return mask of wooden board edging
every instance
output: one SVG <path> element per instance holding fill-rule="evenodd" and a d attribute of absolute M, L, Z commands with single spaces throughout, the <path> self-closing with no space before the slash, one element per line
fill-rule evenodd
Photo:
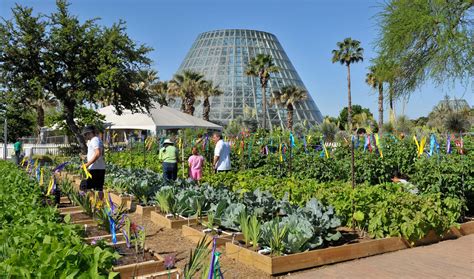
<path fill-rule="evenodd" d="M 150 214 L 150 218 L 152 222 L 158 225 L 166 228 L 177 229 L 181 229 L 183 225 L 192 224 L 196 224 L 197 222 L 197 218 L 193 217 L 186 219 L 173 220 L 168 218 L 165 216 L 155 211 L 151 211 Z"/>
<path fill-rule="evenodd" d="M 183 225 L 182 228 L 182 236 L 185 237 L 194 243 L 198 243 L 203 237 L 206 237 L 206 241 L 211 241 L 212 237 L 198 230 L 187 225 Z M 219 246 L 225 245 L 228 242 L 232 242 L 232 235 L 220 235 L 216 240 L 216 245 Z M 242 234 L 238 234 L 233 238 L 236 240 L 240 240 L 243 238 Z M 211 244 L 209 245 L 212 245 L 212 241 Z"/>
<path fill-rule="evenodd" d="M 157 259 L 158 260 L 152 260 L 136 264 L 132 264 L 120 266 L 113 267 L 113 271 L 120 273 L 120 278 L 134 278 L 137 276 L 144 276 L 166 270 L 165 265 L 164 267 L 164 262 Z"/>
<path fill-rule="evenodd" d="M 156 206 L 144 206 L 137 204 L 136 206 L 136 210 L 135 212 L 139 215 L 141 215 L 145 217 L 150 217 L 151 212 L 158 210 Z"/>
<path fill-rule="evenodd" d="M 405 249 L 409 247 L 404 239 L 397 237 L 391 237 L 382 239 L 372 240 L 365 242 L 314 250 L 310 251 L 282 256 L 272 257 L 265 255 L 261 255 L 256 252 L 250 250 L 236 245 L 232 243 L 226 243 L 226 255 L 240 262 L 261 270 L 271 275 L 284 273 L 304 269 L 361 258 L 384 253 Z"/>

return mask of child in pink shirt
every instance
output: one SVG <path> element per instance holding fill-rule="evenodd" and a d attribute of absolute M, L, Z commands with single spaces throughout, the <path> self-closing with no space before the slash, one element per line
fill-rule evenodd
<path fill-rule="evenodd" d="M 204 162 L 204 157 L 198 154 L 198 149 L 195 147 L 192 148 L 192 153 L 193 155 L 189 157 L 188 161 L 189 167 L 189 175 L 191 179 L 199 181 L 201 179 L 202 175 L 202 170 Z"/>

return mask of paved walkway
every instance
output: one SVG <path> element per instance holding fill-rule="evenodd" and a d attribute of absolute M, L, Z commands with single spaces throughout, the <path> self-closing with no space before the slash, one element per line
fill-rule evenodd
<path fill-rule="evenodd" d="M 394 278 L 474 278 L 474 235 L 468 235 L 455 240 L 449 240 L 427 246 L 413 248 L 390 253 L 323 267 L 316 269 L 306 271 L 286 277 L 289 279 L 320 278 Z"/>

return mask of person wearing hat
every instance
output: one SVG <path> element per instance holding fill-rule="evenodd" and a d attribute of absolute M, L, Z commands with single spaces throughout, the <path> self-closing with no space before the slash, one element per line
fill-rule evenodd
<path fill-rule="evenodd" d="M 86 184 L 87 190 L 95 190 L 99 192 L 100 199 L 104 198 L 103 197 L 103 189 L 105 173 L 104 147 L 103 143 L 97 135 L 96 130 L 94 126 L 86 126 L 83 131 L 83 135 L 87 141 L 87 161 L 85 164 L 92 177 L 87 179 Z"/>
<path fill-rule="evenodd" d="M 169 180 L 177 180 L 178 164 L 178 160 L 179 156 L 178 149 L 175 147 L 173 142 L 169 139 L 165 139 L 163 143 L 163 147 L 159 150 L 159 158 L 163 163 L 163 178 Z"/>

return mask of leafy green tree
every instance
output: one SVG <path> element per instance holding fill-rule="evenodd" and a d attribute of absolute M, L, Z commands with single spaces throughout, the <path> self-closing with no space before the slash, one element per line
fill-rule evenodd
<path fill-rule="evenodd" d="M 213 85 L 212 81 L 206 81 L 204 82 L 203 82 L 200 89 L 201 95 L 203 98 L 203 112 L 202 116 L 204 120 L 209 121 L 209 116 L 211 107 L 210 104 L 209 98 L 212 96 L 218 96 L 224 93 L 219 89 L 218 85 Z"/>
<path fill-rule="evenodd" d="M 85 140 L 74 118 L 76 109 L 87 103 L 96 105 L 105 102 L 114 106 L 119 114 L 125 109 L 142 112 L 150 109 L 152 98 L 150 92 L 134 89 L 132 85 L 139 83 L 141 78 L 139 70 L 147 68 L 151 60 L 145 56 L 151 49 L 143 45 L 138 46 L 126 35 L 123 21 L 108 27 L 99 26 L 95 18 L 81 23 L 77 17 L 70 14 L 68 8 L 69 4 L 63 0 L 57 0 L 57 11 L 47 16 L 32 16 L 32 10 L 18 5 L 12 9 L 13 18 L 0 24 L 0 85 L 17 94 L 19 99 L 28 97 L 32 94 L 51 94 L 59 103 L 63 112 L 63 117 L 69 130 L 73 133 L 83 152 L 87 150 Z M 26 39 L 31 40 L 29 47 L 17 42 Z"/>
<path fill-rule="evenodd" d="M 280 91 L 275 91 L 271 100 L 272 104 L 286 108 L 287 112 L 287 127 L 290 131 L 293 130 L 293 121 L 294 105 L 298 102 L 306 99 L 308 94 L 306 90 L 293 85 L 289 85 L 282 87 Z"/>
<path fill-rule="evenodd" d="M 193 115 L 195 110 L 194 105 L 197 96 L 199 95 L 202 84 L 204 82 L 203 75 L 199 73 L 191 71 L 185 71 L 181 74 L 176 74 L 173 78 L 168 84 L 168 89 L 171 95 L 181 98 L 181 110 L 188 114 Z"/>
<path fill-rule="evenodd" d="M 15 142 L 18 138 L 30 136 L 34 132 L 36 124 L 35 119 L 35 114 L 26 108 L 24 104 L 18 103 L 20 104 L 9 105 L 5 106 L 6 110 L 2 110 L 0 114 L 0 132 L 1 130 L 0 139 L 3 143 L 4 121 L 5 114 L 7 118 L 8 139 L 7 137 L 8 142 Z"/>
<path fill-rule="evenodd" d="M 266 127 L 266 121 L 267 107 L 266 109 L 267 102 L 266 89 L 269 81 L 271 77 L 270 73 L 274 73 L 279 72 L 278 67 L 274 65 L 272 56 L 264 54 L 257 54 L 257 56 L 251 59 L 247 67 L 246 71 L 246 75 L 258 78 L 260 83 L 262 96 L 262 127 L 265 131 Z"/>
<path fill-rule="evenodd" d="M 397 78 L 393 80 L 394 91 L 398 94 L 410 93 L 425 82 L 426 78 L 431 78 L 437 82 L 442 83 L 448 80 L 459 80 L 469 82 L 474 74 L 474 32 L 472 15 L 474 2 L 470 0 L 456 0 L 448 1 L 436 0 L 432 1 L 420 0 L 391 0 L 383 3 L 382 8 L 377 17 L 380 32 L 377 44 L 382 60 L 392 61 L 400 67 L 397 73 Z"/>
<path fill-rule="evenodd" d="M 367 119 L 368 118 L 373 119 L 373 115 L 368 108 L 363 108 L 362 106 L 355 104 L 357 105 L 352 105 L 352 118 L 353 118 L 358 115 L 362 114 L 366 114 Z M 348 115 L 348 107 L 344 107 L 340 112 L 338 117 L 339 127 L 341 130 L 345 130 L 348 125 L 347 123 Z M 354 126 L 358 123 L 352 119 L 352 125 Z"/>
<path fill-rule="evenodd" d="M 343 41 L 337 43 L 338 49 L 334 49 L 332 52 L 333 55 L 332 60 L 333 63 L 339 62 L 341 64 L 347 66 L 348 96 L 348 105 L 347 122 L 349 126 L 349 130 L 352 134 L 352 113 L 351 90 L 350 65 L 358 62 L 363 61 L 363 49 L 360 45 L 360 42 L 357 40 L 352 40 L 351 38 L 347 38 Z M 354 158 L 354 145 L 351 140 L 351 164 L 352 182 L 352 186 L 355 187 L 355 181 Z"/>

